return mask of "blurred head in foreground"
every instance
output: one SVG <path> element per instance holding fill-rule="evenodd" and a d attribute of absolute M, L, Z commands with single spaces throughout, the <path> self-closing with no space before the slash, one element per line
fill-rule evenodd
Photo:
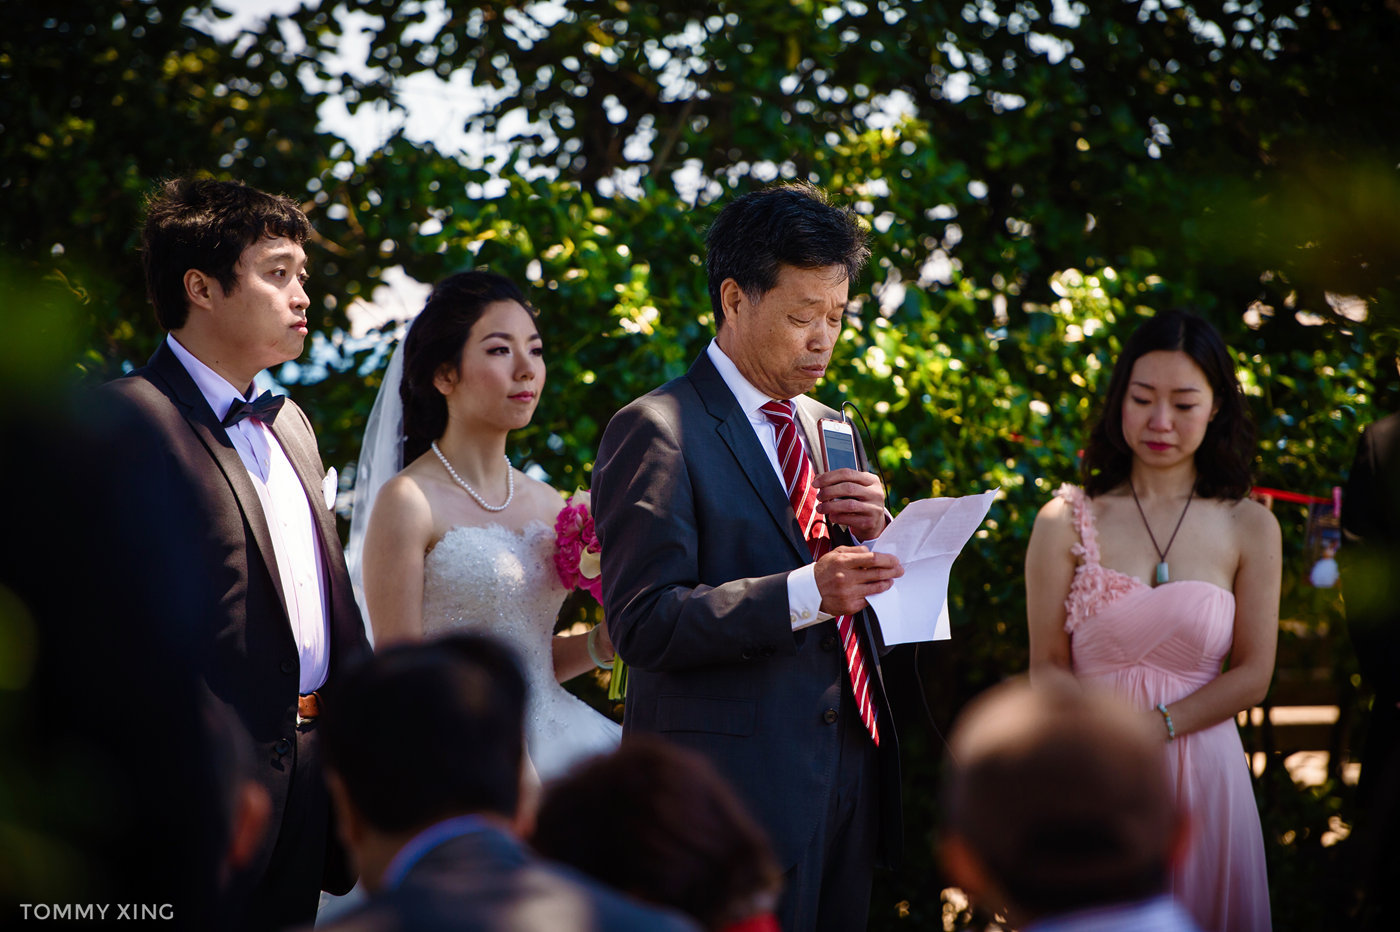
<path fill-rule="evenodd" d="M 676 909 L 698 919 L 704 929 L 715 930 L 770 914 L 777 898 L 781 877 L 766 837 L 707 758 L 660 740 L 641 736 L 628 738 L 617 752 L 590 761 L 548 788 L 538 814 L 533 843 L 541 855 L 567 864 L 642 900 Z"/>
<path fill-rule="evenodd" d="M 490 638 L 466 634 L 384 648 L 350 674 L 334 706 L 326 710 L 321 725 L 331 788 L 347 843 L 356 856 L 364 884 L 372 892 L 378 889 L 385 868 L 404 843 L 426 828 L 455 816 L 478 815 L 510 830 L 516 826 L 523 766 L 523 727 L 526 686 L 514 655 Z"/>
<path fill-rule="evenodd" d="M 1184 840 L 1182 815 L 1176 810 L 1163 761 L 1161 736 L 1150 727 L 1150 719 L 1109 696 L 1085 690 L 1068 675 L 1032 685 L 1023 677 L 987 690 L 968 705 L 956 723 L 950 742 L 955 762 L 943 793 L 946 829 L 941 854 L 952 879 L 983 906 L 1003 910 L 1017 923 L 1096 907 L 1147 900 L 1166 892 L 1170 867 Z"/>

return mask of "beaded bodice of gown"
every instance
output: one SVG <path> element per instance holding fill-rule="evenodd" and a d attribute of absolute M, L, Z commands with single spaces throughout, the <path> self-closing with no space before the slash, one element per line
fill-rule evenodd
<path fill-rule="evenodd" d="M 540 778 L 548 781 L 580 758 L 616 747 L 621 728 L 561 687 L 555 677 L 553 661 L 553 633 L 558 612 L 567 594 L 552 561 L 556 546 L 554 528 L 538 519 L 517 530 L 494 524 L 450 528 L 424 560 L 423 632 L 428 636 L 463 630 L 493 635 L 512 646 L 520 658 L 529 688 L 526 728 L 528 751 Z"/>
<path fill-rule="evenodd" d="M 430 635 L 456 630 L 470 630 L 494 635 L 510 643 L 519 654 L 531 687 L 538 690 L 542 679 L 553 681 L 551 639 L 554 622 L 567 594 L 552 565 L 554 538 L 551 528 L 542 521 L 534 521 L 517 531 L 495 524 L 480 526 L 457 526 L 448 531 L 424 560 L 424 632 Z"/>

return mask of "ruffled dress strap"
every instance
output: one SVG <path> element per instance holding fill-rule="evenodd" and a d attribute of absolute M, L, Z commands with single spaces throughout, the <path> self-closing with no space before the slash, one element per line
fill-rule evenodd
<path fill-rule="evenodd" d="M 1141 583 L 1133 578 L 1101 567 L 1096 527 L 1094 523 L 1091 500 L 1081 488 L 1065 483 L 1055 494 L 1068 502 L 1072 510 L 1072 516 L 1079 540 L 1071 546 L 1071 552 L 1082 560 L 1076 568 L 1065 602 L 1066 617 L 1064 630 L 1072 635 L 1083 622 L 1106 609 L 1111 603 L 1141 587 Z"/>
<path fill-rule="evenodd" d="M 1100 558 L 1096 530 L 1093 520 L 1092 509 L 1089 498 L 1082 488 L 1065 483 L 1054 494 L 1070 504 L 1074 523 L 1079 539 L 1071 548 L 1072 553 L 1082 558 L 1085 565 L 1098 567 Z"/>

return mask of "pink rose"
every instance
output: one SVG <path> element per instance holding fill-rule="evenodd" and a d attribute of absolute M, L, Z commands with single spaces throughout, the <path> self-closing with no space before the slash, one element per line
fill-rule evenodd
<path fill-rule="evenodd" d="M 568 498 L 557 516 L 555 526 L 557 547 L 554 559 L 561 582 L 567 589 L 583 588 L 601 603 L 600 550 L 589 505 L 589 493 L 580 490 Z"/>

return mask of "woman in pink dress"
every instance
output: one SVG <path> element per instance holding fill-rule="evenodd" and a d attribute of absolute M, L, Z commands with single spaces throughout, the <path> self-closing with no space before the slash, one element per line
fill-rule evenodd
<path fill-rule="evenodd" d="M 1172 874 L 1172 892 L 1209 932 L 1270 929 L 1270 913 L 1262 835 L 1248 767 L 1234 717 L 1264 699 L 1272 676 L 1276 649 L 1282 543 L 1277 522 L 1267 509 L 1247 498 L 1255 435 L 1229 353 L 1215 330 L 1195 315 L 1172 310 L 1144 322 L 1128 341 L 1113 370 L 1105 406 L 1084 453 L 1084 489 L 1064 485 L 1037 515 L 1025 565 L 1032 678 L 1051 666 L 1071 670 L 1083 683 L 1110 689 L 1149 716 L 1160 730 L 1172 786 L 1190 826 Z"/>

